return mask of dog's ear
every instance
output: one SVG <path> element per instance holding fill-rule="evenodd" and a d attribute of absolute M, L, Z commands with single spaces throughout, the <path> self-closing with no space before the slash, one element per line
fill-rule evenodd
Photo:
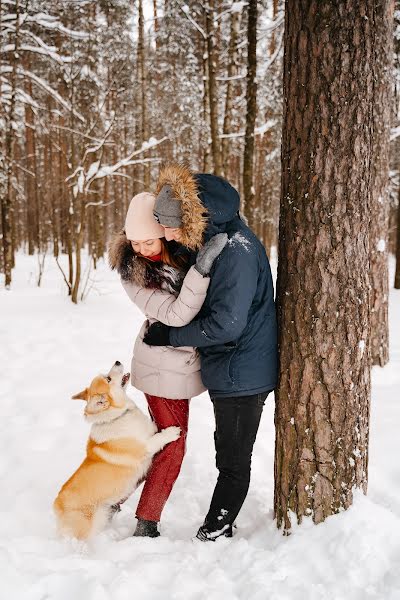
<path fill-rule="evenodd" d="M 89 396 L 89 392 L 88 388 L 85 388 L 84 390 L 72 396 L 72 399 L 77 400 L 82 400 L 87 401 Z"/>

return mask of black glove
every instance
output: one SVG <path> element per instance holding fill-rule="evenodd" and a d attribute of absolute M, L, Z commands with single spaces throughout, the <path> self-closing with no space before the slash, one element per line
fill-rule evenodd
<path fill-rule="evenodd" d="M 169 335 L 170 327 L 159 322 L 155 322 L 150 325 L 145 334 L 143 340 L 147 345 L 154 346 L 166 346 L 170 345 Z"/>

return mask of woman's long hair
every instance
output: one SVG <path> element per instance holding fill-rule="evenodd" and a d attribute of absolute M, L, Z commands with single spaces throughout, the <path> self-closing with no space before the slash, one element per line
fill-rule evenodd
<path fill-rule="evenodd" d="M 162 249 L 161 250 L 161 258 L 162 262 L 180 270 L 187 270 L 187 262 L 183 256 L 174 256 L 169 249 L 167 240 L 165 238 L 161 238 Z"/>

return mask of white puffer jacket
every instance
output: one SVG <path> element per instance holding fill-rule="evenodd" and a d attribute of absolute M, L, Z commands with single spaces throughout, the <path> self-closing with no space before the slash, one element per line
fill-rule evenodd
<path fill-rule="evenodd" d="M 112 240 L 109 247 L 109 262 L 112 269 L 116 269 L 120 275 L 122 284 L 129 297 L 146 316 L 149 322 L 158 321 L 170 326 L 179 327 L 190 323 L 198 313 L 204 302 L 210 281 L 209 277 L 204 277 L 192 267 L 183 280 L 184 272 L 161 262 L 154 262 L 135 254 L 124 232 L 120 232 Z M 189 399 L 205 391 L 200 374 L 200 359 L 196 349 L 192 347 L 163 347 L 146 345 L 143 341 L 144 334 L 149 323 L 145 321 L 138 335 L 134 345 L 131 374 L 131 383 L 138 389 L 148 394 L 171 399 Z"/>
<path fill-rule="evenodd" d="M 151 395 L 173 399 L 191 398 L 205 391 L 200 374 L 200 359 L 196 349 L 191 347 L 149 346 L 142 341 L 149 323 L 156 321 L 175 327 L 183 326 L 192 321 L 199 311 L 205 299 L 210 279 L 202 275 L 192 266 L 182 283 L 182 287 L 178 296 L 162 289 L 148 289 L 134 282 L 122 281 L 123 286 L 129 297 L 147 317 L 148 321 L 144 323 L 136 339 L 134 346 L 131 371 L 131 381 L 133 386 L 142 391 Z M 172 267 L 167 267 L 170 273 Z"/>

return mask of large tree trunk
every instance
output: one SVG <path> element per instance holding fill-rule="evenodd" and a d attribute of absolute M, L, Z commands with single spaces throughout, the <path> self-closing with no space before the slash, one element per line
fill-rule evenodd
<path fill-rule="evenodd" d="M 375 2 L 375 37 L 374 86 L 375 104 L 373 109 L 374 123 L 374 150 L 372 164 L 372 189 L 370 245 L 371 253 L 371 364 L 383 366 L 389 361 L 389 336 L 388 313 L 389 285 L 388 262 L 389 206 L 388 180 L 389 174 L 389 140 L 391 109 L 390 102 L 392 79 L 393 41 L 392 27 L 393 23 L 393 4 L 391 0 L 380 0 Z"/>
<path fill-rule="evenodd" d="M 282 144 L 282 182 L 277 295 L 278 305 L 280 361 L 279 385 L 276 396 L 275 511 L 278 526 L 290 530 L 292 510 L 299 522 L 308 514 L 317 523 L 351 505 L 355 488 L 367 489 L 370 388 L 370 337 L 369 216 L 372 185 L 373 138 L 375 94 L 376 33 L 384 28 L 377 24 L 376 0 L 345 1 L 319 0 L 286 0 L 284 76 L 284 120 Z"/>
<path fill-rule="evenodd" d="M 257 62 L 256 50 L 257 44 L 257 0 L 249 0 L 248 7 L 248 32 L 247 75 L 246 104 L 247 104 L 246 119 L 245 144 L 243 166 L 243 187 L 245 212 L 249 222 L 250 227 L 255 230 L 261 219 L 260 211 L 260 207 L 255 196 L 253 180 L 254 162 L 254 132 L 256 119 L 257 105 L 256 94 L 257 96 L 257 82 L 256 78 Z"/>

